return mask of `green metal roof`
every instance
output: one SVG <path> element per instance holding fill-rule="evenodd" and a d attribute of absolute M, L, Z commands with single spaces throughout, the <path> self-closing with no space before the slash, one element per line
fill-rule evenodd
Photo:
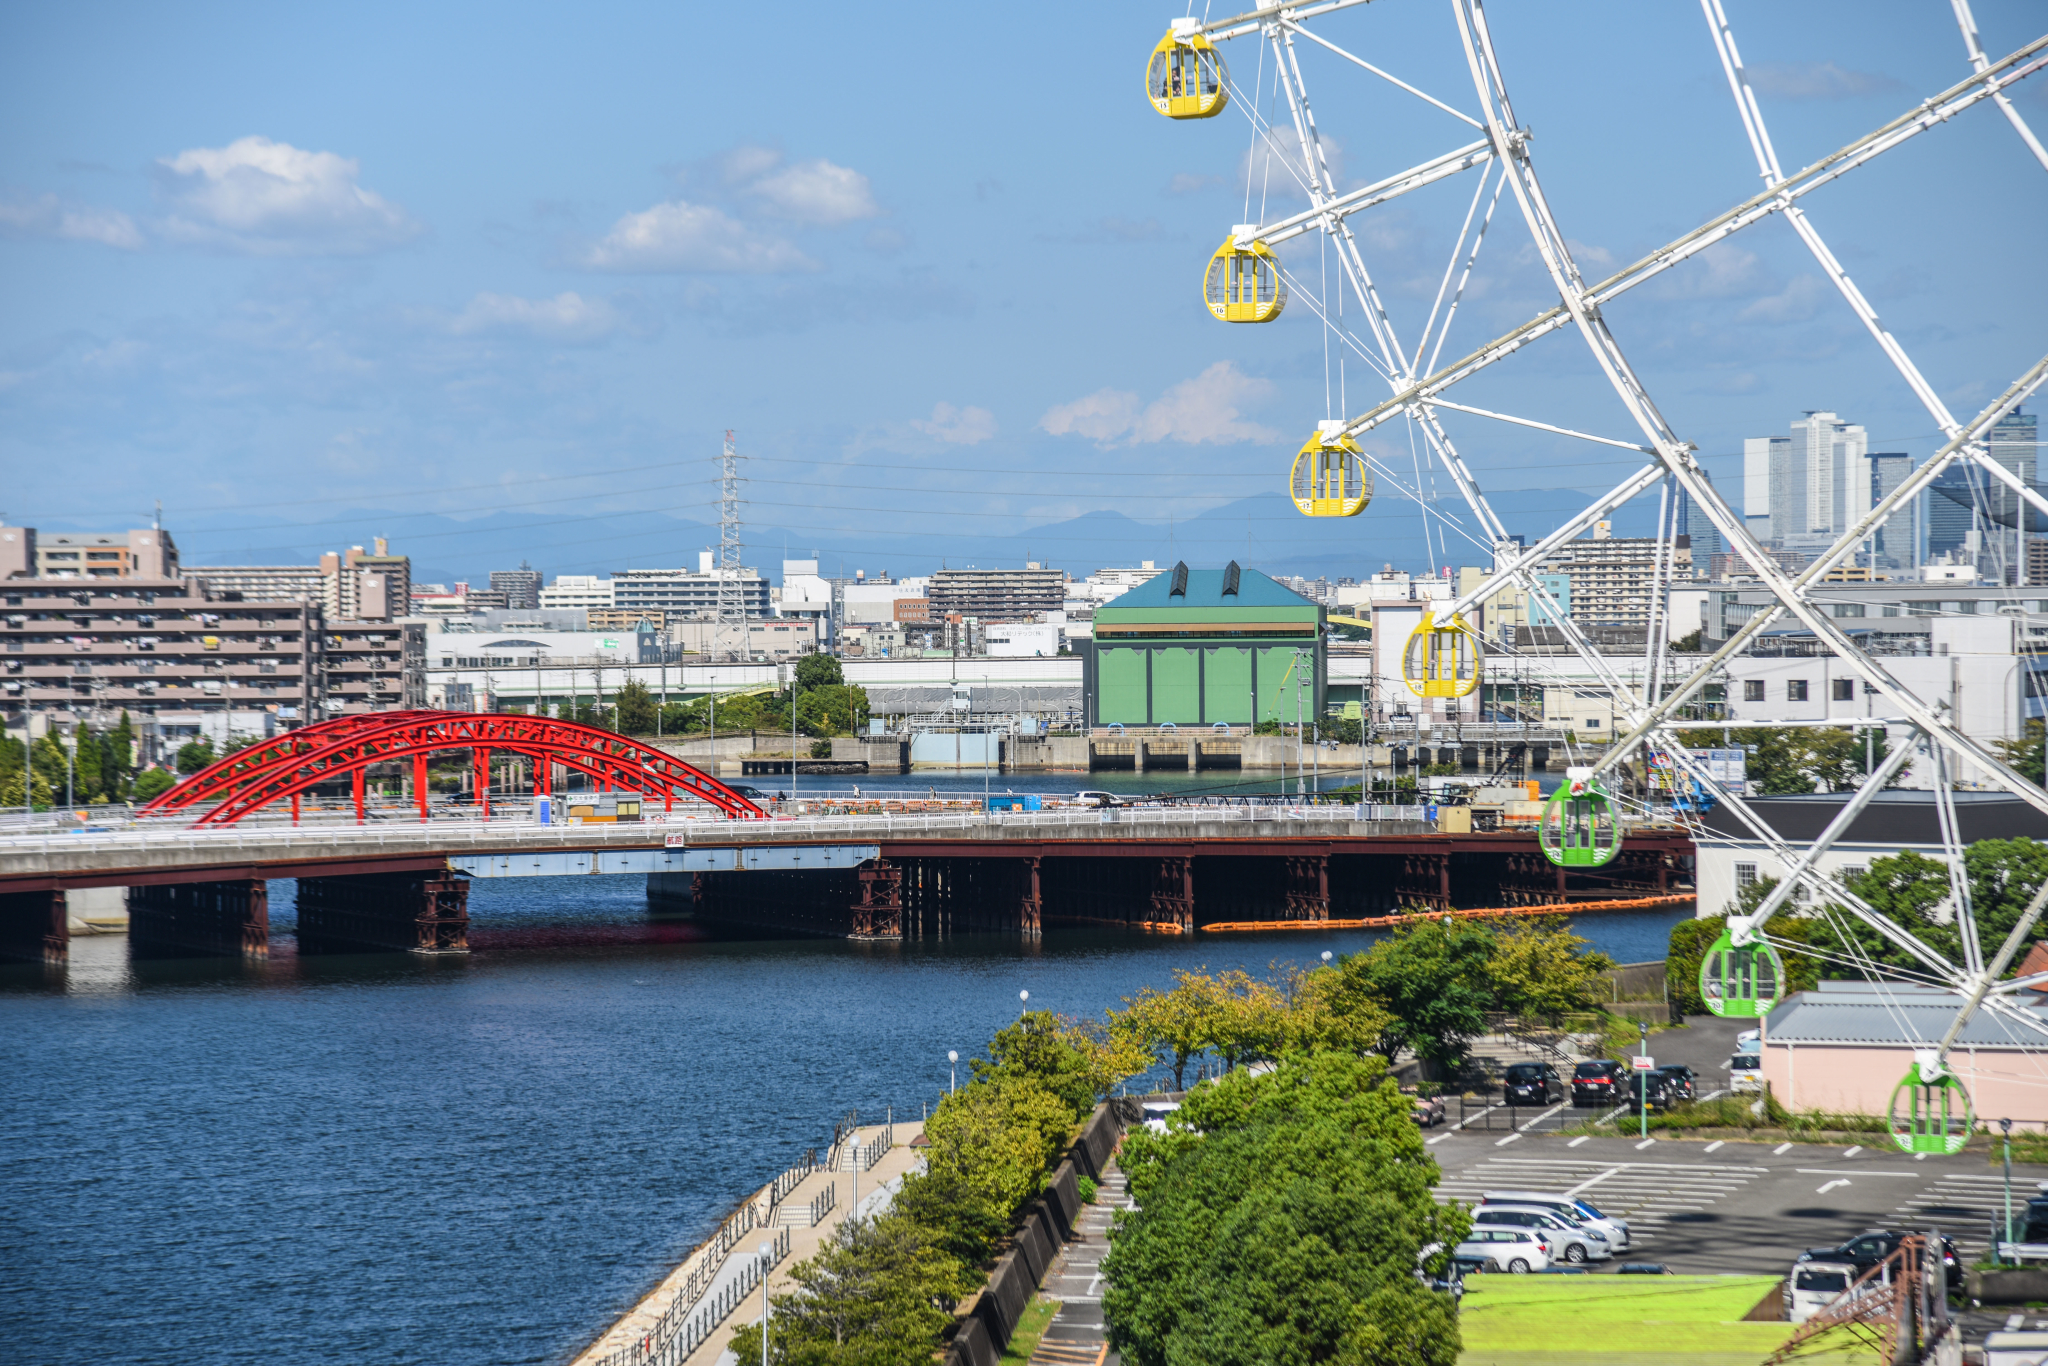
<path fill-rule="evenodd" d="M 1231 609 L 1235 608 L 1286 609 L 1314 618 L 1320 606 L 1256 570 L 1240 569 L 1237 593 L 1227 596 L 1222 593 L 1227 571 L 1220 569 L 1189 569 L 1184 595 L 1170 595 L 1175 575 L 1170 568 L 1099 608 L 1097 613 L 1135 609 Z"/>

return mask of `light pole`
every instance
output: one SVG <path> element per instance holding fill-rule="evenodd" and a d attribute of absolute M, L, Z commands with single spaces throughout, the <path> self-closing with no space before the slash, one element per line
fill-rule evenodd
<path fill-rule="evenodd" d="M 1639 1068 L 1638 1073 L 1640 1129 L 1640 1136 L 1647 1140 L 1647 1088 L 1648 1068 Z M 1647 1057 L 1647 1021 L 1638 1020 L 1640 1036 L 1639 1057 Z"/>
<path fill-rule="evenodd" d="M 1321 953 L 1320 957 L 1323 965 L 1327 967 L 1331 962 L 1333 955 L 1331 951 L 1326 950 Z"/>
<path fill-rule="evenodd" d="M 1028 1010 L 1028 1006 L 1029 994 L 1028 990 L 1020 990 L 1019 996 L 1020 1002 L 1020 1020 Z"/>
<path fill-rule="evenodd" d="M 769 1305 L 768 1292 L 769 1272 L 772 1267 L 773 1247 L 772 1242 L 764 1242 L 760 1245 L 762 1302 L 762 1366 L 768 1366 L 769 1356 L 768 1336 L 769 1320 Z"/>
<path fill-rule="evenodd" d="M 1993 1248 L 1994 1260 L 1997 1265 L 2003 1266 L 2003 1245 L 2012 1239 L 2011 1160 L 2010 1137 L 2012 1122 L 2011 1118 L 2003 1118 L 1999 1122 L 2003 1137 L 2004 1207 L 2004 1220 L 2000 1236 Z"/>
<path fill-rule="evenodd" d="M 957 1050 L 949 1050 L 947 1054 L 949 1065 L 949 1095 L 954 1093 L 957 1089 L 957 1068 L 958 1054 Z"/>

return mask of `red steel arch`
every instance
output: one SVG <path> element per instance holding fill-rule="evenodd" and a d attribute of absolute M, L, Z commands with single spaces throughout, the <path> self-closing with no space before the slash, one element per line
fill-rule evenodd
<path fill-rule="evenodd" d="M 310 726 L 226 757 L 143 807 L 143 814 L 172 814 L 215 802 L 194 824 L 230 825 L 251 812 L 341 776 L 358 775 L 373 764 L 448 750 L 468 749 L 477 754 L 480 770 L 487 752 L 502 751 L 534 757 L 543 794 L 551 764 L 556 762 L 606 784 L 663 798 L 671 807 L 676 797 L 699 799 L 734 817 L 762 817 L 765 812 L 729 786 L 662 751 L 610 731 L 546 717 L 437 711 L 405 711 L 351 715 Z"/>

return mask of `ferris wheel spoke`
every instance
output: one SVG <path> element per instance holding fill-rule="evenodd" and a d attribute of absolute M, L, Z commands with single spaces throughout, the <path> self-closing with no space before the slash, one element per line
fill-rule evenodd
<path fill-rule="evenodd" d="M 1219 41 L 1264 32 L 1267 27 L 1283 16 L 1297 21 L 1364 4 L 1371 0 L 1319 0 L 1315 3 L 1266 7 L 1200 25 L 1200 31 L 1211 39 Z"/>
<path fill-rule="evenodd" d="M 1325 195 L 1311 208 L 1239 235 L 1241 241 L 1256 239 L 1273 245 L 1321 228 L 1334 218 L 1342 218 L 1382 204 L 1493 160 L 1493 149 L 1484 141 L 1459 147 L 1399 173 L 1342 195 Z"/>
<path fill-rule="evenodd" d="M 1430 104 L 1475 128 L 1483 129 L 1484 125 L 1478 120 L 1451 106 L 1321 37 L 1295 19 L 1283 15 L 1277 22 L 1289 31 L 1313 41 L 1331 52 Z"/>
<path fill-rule="evenodd" d="M 1967 0 L 1950 0 L 1973 69 L 1981 73 L 1988 66 L 1988 60 L 1982 48 L 1975 21 Z M 2003 91 L 1998 91 L 1994 97 L 2003 114 L 2044 169 L 2048 169 L 2048 151 Z"/>
<path fill-rule="evenodd" d="M 1805 195 L 2048 66 L 2048 35 L 2042 36 L 1935 97 L 1647 255 L 1584 291 L 1589 304 L 1598 307 L 1778 211 Z M 1346 423 L 1345 433 L 1355 438 L 1390 419 L 1416 400 L 1429 397 L 1514 354 L 1535 340 L 1568 326 L 1574 317 L 1560 305 L 1544 311 Z M 1512 159 L 1524 154 L 1518 144 Z"/>
<path fill-rule="evenodd" d="M 1654 455 L 1654 449 L 1639 442 L 1630 442 L 1596 435 L 1532 419 L 1524 418 L 1436 397 L 1418 406 L 1443 407 L 1494 420 L 1549 432 L 1577 439 L 1627 450 Z"/>

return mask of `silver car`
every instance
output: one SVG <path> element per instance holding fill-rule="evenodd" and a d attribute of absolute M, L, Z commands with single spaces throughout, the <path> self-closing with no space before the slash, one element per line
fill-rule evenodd
<path fill-rule="evenodd" d="M 1487 1204 L 1473 1212 L 1474 1227 L 1520 1227 L 1536 1231 L 1549 1245 L 1552 1258 L 1574 1265 L 1611 1259 L 1613 1252 L 1603 1232 L 1581 1221 L 1570 1219 L 1551 1209 L 1529 1206 Z"/>
<path fill-rule="evenodd" d="M 1482 1192 L 1482 1205 L 1503 1205 L 1530 1206 L 1550 1210 L 1566 1217 L 1576 1219 L 1606 1235 L 1611 1250 L 1618 1252 L 1632 1246 L 1627 1220 L 1604 1213 L 1588 1200 L 1561 1193 L 1525 1190 L 1494 1190 Z"/>
<path fill-rule="evenodd" d="M 1524 1274 L 1547 1269 L 1551 1263 L 1551 1250 L 1536 1231 L 1522 1228 L 1476 1227 L 1454 1249 L 1453 1257 L 1458 1265 L 1475 1269 Z"/>

